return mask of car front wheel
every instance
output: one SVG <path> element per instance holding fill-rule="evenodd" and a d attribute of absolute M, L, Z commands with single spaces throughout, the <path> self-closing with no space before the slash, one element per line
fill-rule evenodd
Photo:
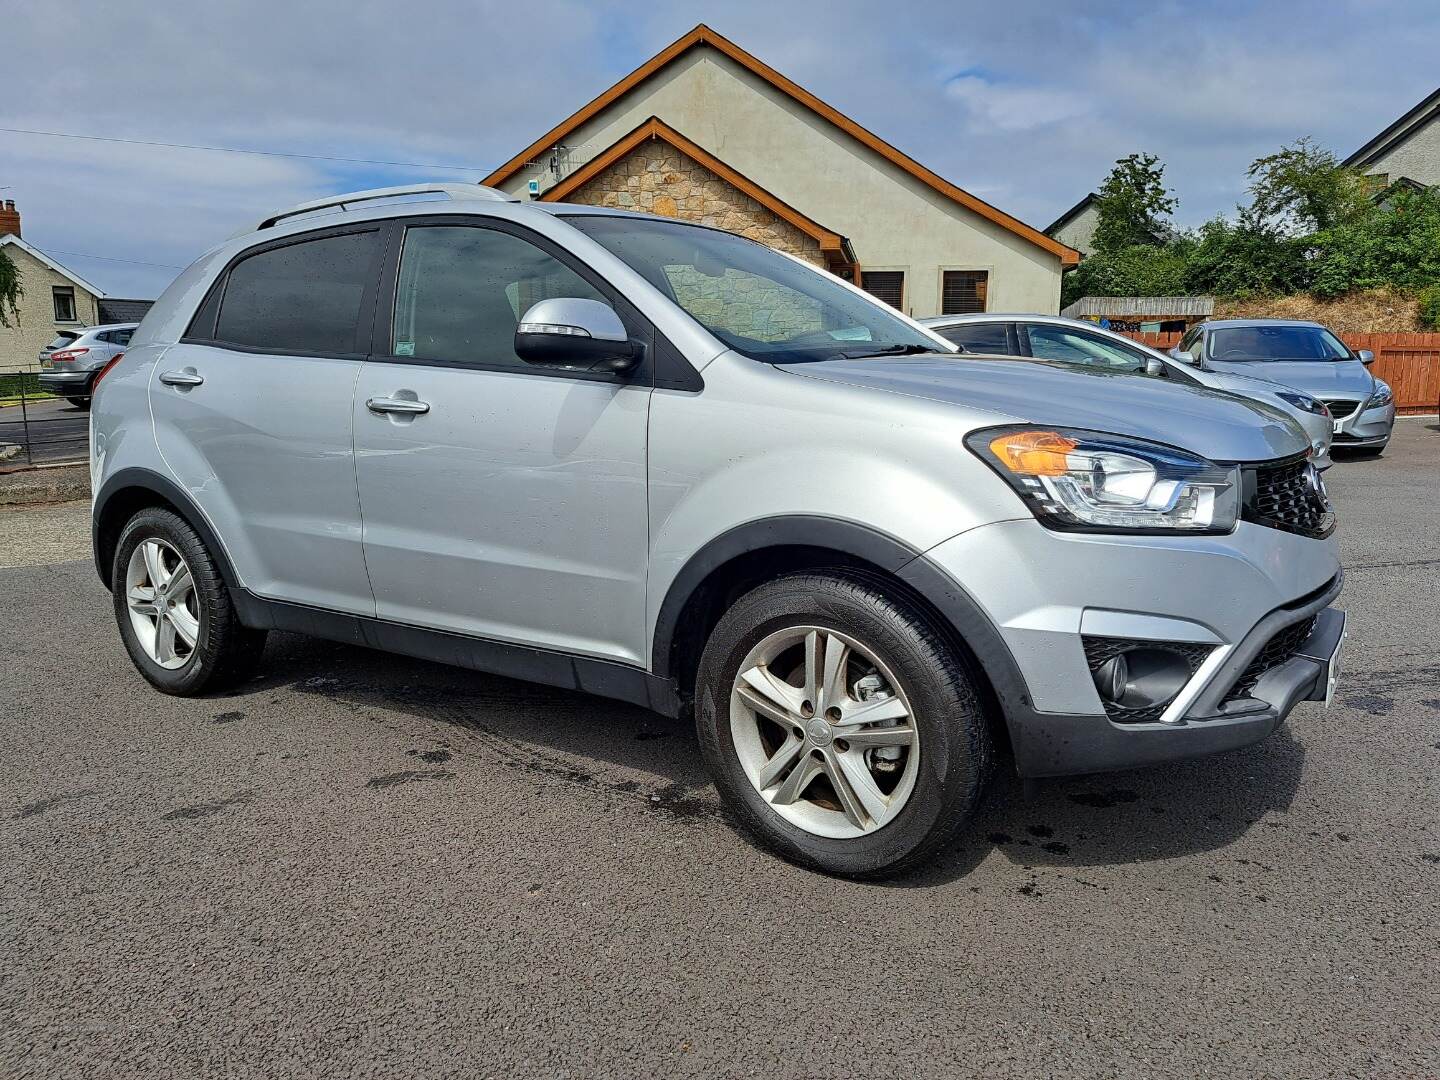
<path fill-rule="evenodd" d="M 743 832 L 797 864 L 839 875 L 871 879 L 896 874 L 930 857 L 965 824 L 978 802 L 992 760 L 989 731 L 965 665 L 917 608 L 887 594 L 881 581 L 843 571 L 795 574 L 761 586 L 740 598 L 718 623 L 702 656 L 696 692 L 696 726 L 708 769 Z"/>

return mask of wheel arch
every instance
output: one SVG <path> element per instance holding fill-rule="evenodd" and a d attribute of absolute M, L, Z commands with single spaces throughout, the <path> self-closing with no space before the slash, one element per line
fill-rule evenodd
<path fill-rule="evenodd" d="M 977 673 L 978 690 L 993 720 L 1009 716 L 1011 704 L 1029 702 L 1020 672 L 994 625 L 961 586 L 905 543 L 870 527 L 840 519 L 816 516 L 788 516 L 749 522 L 721 534 L 693 555 L 670 584 L 657 616 L 651 652 L 652 672 L 674 682 L 683 701 L 690 698 L 701 651 L 719 617 L 742 592 L 777 574 L 802 570 L 841 569 L 865 574 L 927 617 Z M 998 735 L 1007 725 L 996 722 Z"/>
<path fill-rule="evenodd" d="M 224 582 L 232 587 L 239 584 L 225 549 L 197 505 L 169 478 L 147 469 L 127 468 L 117 472 L 105 482 L 95 496 L 92 511 L 92 546 L 97 573 L 107 589 L 113 589 L 112 573 L 115 550 L 125 523 L 141 510 L 151 507 L 160 507 L 175 513 L 197 533 L 220 569 Z"/>

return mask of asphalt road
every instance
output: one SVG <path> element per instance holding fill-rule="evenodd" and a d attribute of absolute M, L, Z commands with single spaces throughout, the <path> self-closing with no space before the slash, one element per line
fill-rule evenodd
<path fill-rule="evenodd" d="M 1048 782 L 1030 799 L 1002 776 L 960 844 L 923 873 L 885 886 L 840 882 L 800 871 L 748 847 L 724 822 L 685 726 L 629 707 L 297 637 L 272 637 L 264 675 L 235 696 L 187 701 L 152 693 L 127 664 L 91 566 L 80 562 L 0 569 L 0 1074 L 7 1077 L 116 1076 L 1040 1076 L 1440 1076 L 1440 657 L 1440 433 L 1432 421 L 1406 421 L 1384 459 L 1339 464 L 1329 479 L 1341 512 L 1352 634 L 1338 708 L 1303 705 L 1273 739 L 1229 756 L 1140 772 Z"/>
<path fill-rule="evenodd" d="M 0 466 L 13 466 L 28 463 L 45 464 L 86 458 L 88 451 L 89 411 L 77 408 L 64 399 L 43 399 L 28 403 L 23 410 L 19 405 L 8 405 L 0 409 L 0 445 L 13 444 L 29 446 L 30 454 L 28 460 L 24 452 L 3 462 Z"/>

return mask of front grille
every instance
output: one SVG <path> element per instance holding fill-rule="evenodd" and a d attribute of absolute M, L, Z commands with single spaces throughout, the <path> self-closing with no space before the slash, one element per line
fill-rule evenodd
<path fill-rule="evenodd" d="M 1186 661 L 1191 677 L 1213 649 L 1212 645 L 1190 643 L 1104 637 L 1085 635 L 1082 639 L 1088 667 L 1093 675 L 1109 660 L 1120 653 L 1143 648 L 1173 653 Z M 1126 708 L 1118 703 L 1107 700 L 1102 696 L 1102 703 L 1109 718 L 1117 723 L 1142 723 L 1157 721 L 1168 706 L 1169 701 L 1145 708 Z"/>
<path fill-rule="evenodd" d="M 1323 538 L 1333 531 L 1335 519 L 1318 474 L 1306 457 L 1246 468 L 1242 518 L 1253 523 L 1312 538 Z"/>
<path fill-rule="evenodd" d="M 1355 412 L 1360 403 L 1353 400 L 1341 400 L 1320 398 L 1329 410 L 1333 419 L 1340 420 L 1347 418 Z"/>
<path fill-rule="evenodd" d="M 1270 670 L 1290 660 L 1309 637 L 1315 626 L 1317 615 L 1286 627 L 1276 633 L 1241 674 L 1227 696 L 1227 703 L 1248 697 L 1262 676 Z"/>

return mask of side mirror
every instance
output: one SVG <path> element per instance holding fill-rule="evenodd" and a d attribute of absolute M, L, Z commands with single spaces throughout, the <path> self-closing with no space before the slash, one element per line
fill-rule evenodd
<path fill-rule="evenodd" d="M 1165 371 L 1164 365 L 1158 359 L 1151 357 L 1146 357 L 1144 361 L 1144 373 L 1149 376 L 1165 376 Z"/>
<path fill-rule="evenodd" d="M 643 345 L 631 341 L 620 318 L 613 308 L 603 302 L 587 299 L 563 297 L 540 301 L 527 310 L 515 329 L 514 349 L 520 359 L 532 365 L 575 371 L 623 372 L 635 367 L 643 352 Z"/>
<path fill-rule="evenodd" d="M 1168 355 L 1173 359 L 1179 362 L 1187 364 L 1193 364 L 1193 359 L 1189 353 L 1179 348 L 1179 346 L 1175 346 L 1168 351 Z"/>
<path fill-rule="evenodd" d="M 1374 362 L 1375 358 L 1372 350 L 1362 350 L 1357 351 L 1356 355 L 1362 364 L 1368 366 Z"/>

